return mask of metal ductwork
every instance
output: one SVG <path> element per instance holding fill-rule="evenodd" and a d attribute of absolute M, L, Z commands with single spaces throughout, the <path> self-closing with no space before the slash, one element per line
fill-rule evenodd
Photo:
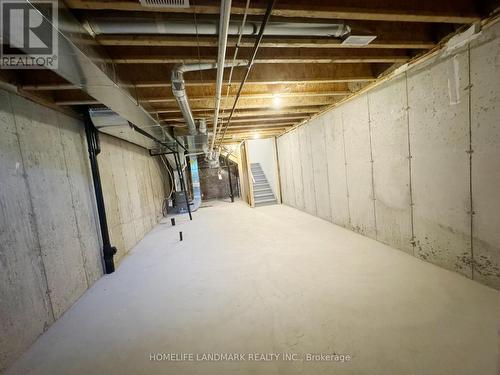
<path fill-rule="evenodd" d="M 183 65 L 183 64 L 175 66 L 171 74 L 172 92 L 176 99 L 181 111 L 189 131 L 189 135 L 196 135 L 197 133 L 196 125 L 192 114 L 185 88 L 184 72 L 214 69 L 218 66 L 214 63 L 212 64 L 197 64 Z"/>
<path fill-rule="evenodd" d="M 204 64 L 191 64 L 187 65 L 181 64 L 174 67 L 171 74 L 172 92 L 176 99 L 185 121 L 188 128 L 189 136 L 193 137 L 197 136 L 196 143 L 200 145 L 200 138 L 204 137 L 205 140 L 202 149 L 205 150 L 208 137 L 206 133 L 206 121 L 200 124 L 200 129 L 205 129 L 205 132 L 200 131 L 201 134 L 198 133 L 185 89 L 184 73 L 194 71 L 213 69 L 217 68 L 218 64 L 216 63 L 206 63 Z M 247 64 L 241 62 L 239 63 L 235 63 L 235 66 L 243 66 Z M 185 142 L 185 145 L 189 147 L 189 142 Z M 226 67 L 233 64 L 225 64 Z"/>
<path fill-rule="evenodd" d="M 97 44 L 92 44 L 87 31 L 82 26 L 64 6 L 62 2 L 58 2 L 58 25 L 53 24 L 50 17 L 47 13 L 51 9 L 43 3 L 26 1 L 27 5 L 40 14 L 51 27 L 58 39 L 58 66 L 45 66 L 59 76 L 82 90 L 117 114 L 127 122 L 132 123 L 137 130 L 135 136 L 140 137 L 142 133 L 162 144 L 172 146 L 176 145 L 176 141 L 150 114 L 125 88 L 119 86 L 115 76 L 113 66 L 105 61 L 110 61 Z"/>
<path fill-rule="evenodd" d="M 91 33 L 95 35 L 110 34 L 167 34 L 190 35 L 212 35 L 214 36 L 219 34 L 219 24 L 217 21 L 203 20 L 198 21 L 197 25 L 191 22 L 177 20 L 173 20 L 160 16 L 148 16 L 144 15 L 139 18 L 121 17 L 94 17 L 86 20 L 86 25 Z M 306 23 L 284 22 L 269 22 L 264 33 L 267 36 L 302 36 L 335 37 L 340 38 L 349 35 L 351 30 L 349 26 L 342 22 L 330 23 Z M 257 36 L 261 22 L 247 21 L 242 31 L 242 35 L 247 36 Z M 242 24 L 238 21 L 233 21 L 228 23 L 228 35 L 238 35 Z"/>
<path fill-rule="evenodd" d="M 198 130 L 200 134 L 206 134 L 207 132 L 207 126 L 206 119 L 200 119 L 199 121 Z"/>
<path fill-rule="evenodd" d="M 184 73 L 188 71 L 212 69 L 217 68 L 216 90 L 214 110 L 214 132 L 213 136 L 215 140 L 217 128 L 218 115 L 220 106 L 223 76 L 225 65 L 225 56 L 231 9 L 231 0 L 222 0 L 221 7 L 219 27 L 218 58 L 216 64 L 203 64 L 181 65 L 176 66 L 173 70 L 171 79 L 172 83 L 172 91 L 178 103 L 189 131 L 189 135 L 192 137 L 198 134 L 192 113 L 189 104 L 185 89 Z M 207 142 L 204 142 L 202 146 L 203 151 L 207 154 L 209 153 L 208 144 L 208 138 L 206 128 L 206 119 L 201 119 L 199 125 L 199 133 L 205 136 Z M 227 66 L 234 66 L 232 64 Z"/>
<path fill-rule="evenodd" d="M 107 108 L 91 108 L 89 111 L 89 116 L 93 124 L 99 131 L 127 141 L 135 144 L 147 149 L 153 149 L 159 146 L 158 144 L 150 138 L 146 137 L 135 130 L 133 126 L 125 119 L 113 111 Z"/>

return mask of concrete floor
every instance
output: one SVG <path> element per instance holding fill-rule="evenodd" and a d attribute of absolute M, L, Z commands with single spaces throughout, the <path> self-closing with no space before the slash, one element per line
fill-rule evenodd
<path fill-rule="evenodd" d="M 251 209 L 240 203 L 231 204 L 215 202 L 212 207 L 199 209 L 193 222 L 182 221 L 175 227 L 161 223 L 125 258 L 115 274 L 103 277 L 35 343 L 32 348 L 7 372 L 11 374 L 206 374 L 421 374 L 498 374 L 500 370 L 500 292 L 487 287 L 317 218 L 285 206 L 273 206 Z M 245 353 L 245 362 L 199 362 L 149 361 L 151 353 L 208 353 Z M 296 359 L 305 358 L 307 353 L 335 353 L 352 356 L 349 362 L 316 361 L 250 361 L 248 353 L 293 353 Z M 178 230 L 183 230 L 185 241 L 178 242 Z"/>

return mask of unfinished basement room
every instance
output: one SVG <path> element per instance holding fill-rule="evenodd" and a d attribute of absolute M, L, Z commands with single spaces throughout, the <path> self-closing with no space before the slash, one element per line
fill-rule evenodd
<path fill-rule="evenodd" d="M 210 375 L 500 375 L 500 0 L 11 0 L 0 0 L 0 373 L 8 375 L 139 374 Z"/>

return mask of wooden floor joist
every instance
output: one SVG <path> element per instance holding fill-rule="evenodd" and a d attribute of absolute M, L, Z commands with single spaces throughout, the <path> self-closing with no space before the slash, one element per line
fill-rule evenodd
<path fill-rule="evenodd" d="M 271 13 L 276 16 L 289 17 L 294 18 L 298 17 L 314 19 L 366 20 L 377 21 L 428 22 L 447 23 L 471 23 L 479 20 L 480 16 L 470 2 L 458 0 L 454 2 L 454 6 L 446 2 L 422 0 L 417 3 L 412 3 L 413 8 L 405 7 L 405 2 L 385 1 L 356 1 L 357 6 L 348 0 L 337 1 L 333 4 L 327 1 L 309 1 L 297 4 L 290 0 L 279 2 Z M 152 8 L 142 6 L 139 2 L 133 1 L 74 0 L 66 0 L 67 5 L 71 8 L 76 9 L 135 11 L 146 12 Z M 157 7 L 156 12 L 203 14 L 219 14 L 220 6 L 208 0 L 198 0 L 195 6 L 187 8 Z M 253 3 L 248 12 L 251 15 L 263 15 L 265 11 L 265 2 Z M 245 10 L 244 2 L 235 1 L 231 10 L 232 14 L 243 14 Z"/>
<path fill-rule="evenodd" d="M 255 130 L 262 136 L 279 134 L 369 85 L 388 72 L 443 44 L 443 40 L 457 30 L 479 20 L 493 10 L 494 1 L 479 2 L 471 0 L 422 0 L 411 2 L 400 0 L 279 0 L 276 4 L 269 22 L 341 24 L 350 29 L 350 35 L 376 37 L 370 43 L 358 45 L 344 43 L 345 36 L 301 34 L 297 35 L 264 35 L 260 47 L 223 142 L 255 136 Z M 178 35 L 137 33 L 126 27 L 127 23 L 160 23 L 175 20 L 191 25 L 209 22 L 217 25 L 220 15 L 220 3 L 209 0 L 195 0 L 186 8 L 162 7 L 145 7 L 137 0 L 65 0 L 65 4 L 93 35 L 80 35 L 86 43 L 99 48 L 99 64 L 105 63 L 113 82 L 125 89 L 131 97 L 165 127 L 172 127 L 181 132 L 185 131 L 184 118 L 171 91 L 171 73 L 176 64 L 193 64 L 216 61 L 218 53 L 218 35 Z M 82 81 L 82 88 L 71 84 L 52 71 L 35 70 L 28 74 L 18 74 L 14 83 L 23 92 L 62 109 L 81 112 L 84 107 L 100 106 L 100 102 L 88 95 L 87 85 L 93 81 Z M 195 120 L 205 119 L 210 130 L 213 122 L 216 69 L 201 71 L 191 71 L 184 74 L 186 91 Z M 220 123 L 225 125 L 246 67 L 235 67 L 229 87 L 227 70 L 223 81 Z M 266 0 L 251 0 L 246 22 L 259 26 L 267 4 Z M 101 34 L 91 23 L 97 19 L 114 22 L 132 31 L 119 34 Z M 237 62 L 246 62 L 252 51 L 256 36 L 244 35 L 239 45 Z M 231 23 L 238 24 L 243 18 L 246 0 L 232 0 Z M 230 62 L 236 46 L 237 35 L 229 35 L 225 59 Z"/>
<path fill-rule="evenodd" d="M 406 39 L 399 36 L 393 40 L 381 39 L 378 38 L 374 41 L 364 46 L 354 46 L 347 44 L 343 44 L 341 39 L 333 38 L 326 39 L 318 38 L 265 38 L 261 44 L 261 48 L 310 48 L 333 49 L 349 49 L 353 48 L 374 49 L 429 49 L 435 47 L 436 43 L 431 39 L 426 39 L 422 38 L 416 40 Z M 189 37 L 162 35 L 141 36 L 118 35 L 103 35 L 96 37 L 100 45 L 107 46 L 145 46 L 156 47 L 160 46 L 165 47 L 217 47 L 218 41 L 216 37 L 200 37 L 196 39 Z M 240 42 L 240 47 L 250 48 L 254 45 L 252 40 Z M 228 47 L 235 47 L 236 41 L 230 38 L 228 41 Z"/>

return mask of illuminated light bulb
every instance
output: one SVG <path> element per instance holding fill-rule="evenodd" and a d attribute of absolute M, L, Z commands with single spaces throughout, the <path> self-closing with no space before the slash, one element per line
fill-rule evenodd
<path fill-rule="evenodd" d="M 281 105 L 281 97 L 278 95 L 273 95 L 273 100 L 272 98 L 273 104 L 273 106 L 276 107 L 280 107 Z"/>

